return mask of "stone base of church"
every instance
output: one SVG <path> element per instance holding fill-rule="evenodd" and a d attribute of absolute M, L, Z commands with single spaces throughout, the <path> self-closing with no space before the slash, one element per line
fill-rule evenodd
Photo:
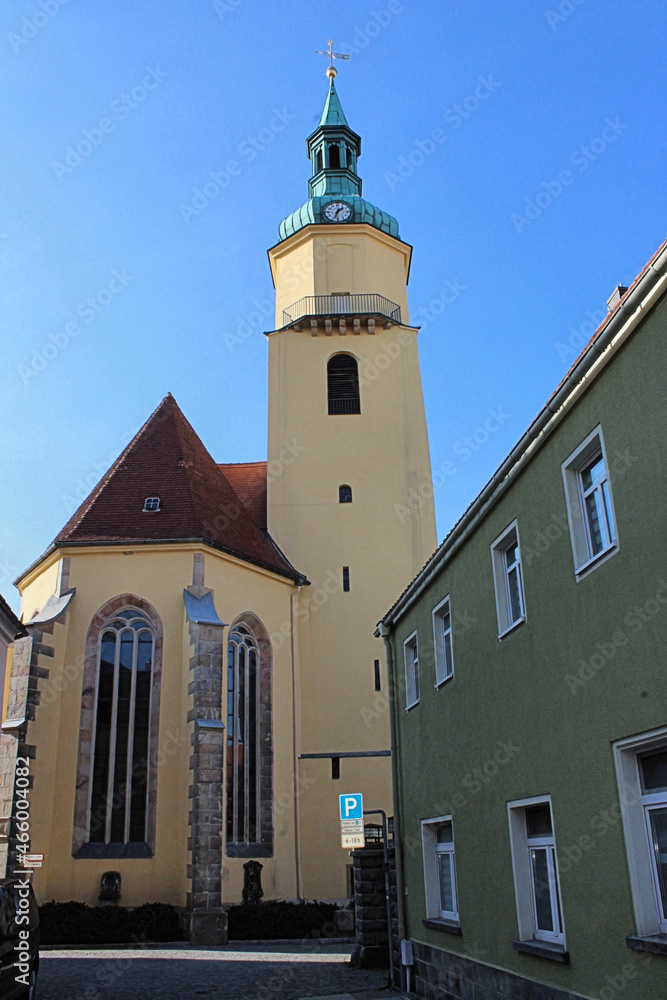
<path fill-rule="evenodd" d="M 217 909 L 202 911 L 192 911 L 188 914 L 189 934 L 189 940 L 192 945 L 205 946 L 225 946 L 228 942 L 228 920 L 226 910 Z"/>

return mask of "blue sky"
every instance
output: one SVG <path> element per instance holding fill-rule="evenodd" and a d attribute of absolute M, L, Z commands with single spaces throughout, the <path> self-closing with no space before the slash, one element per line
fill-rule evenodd
<path fill-rule="evenodd" d="M 484 0 L 380 0 L 376 3 L 246 0 L 162 0 L 8 0 L 0 10 L 3 140 L 0 213 L 1 380 L 0 591 L 18 608 L 12 579 L 44 550 L 72 512 L 74 500 L 89 490 L 169 390 L 218 462 L 266 458 L 266 339 L 273 293 L 266 256 L 282 219 L 306 200 L 309 170 L 304 139 L 316 125 L 326 95 L 325 60 L 313 53 L 333 37 L 336 49 L 352 53 L 336 84 L 349 123 L 363 138 L 359 168 L 367 198 L 398 218 L 402 238 L 415 246 L 409 290 L 413 322 L 422 326 L 419 342 L 433 469 L 453 461 L 456 471 L 435 494 L 440 539 L 490 476 L 562 377 L 617 284 L 630 282 L 665 237 L 666 45 L 667 6 L 660 0 L 521 0 L 497 5 Z M 226 186 L 194 214 L 184 210 L 214 171 Z M 241 167 L 225 177 L 230 160 Z"/>

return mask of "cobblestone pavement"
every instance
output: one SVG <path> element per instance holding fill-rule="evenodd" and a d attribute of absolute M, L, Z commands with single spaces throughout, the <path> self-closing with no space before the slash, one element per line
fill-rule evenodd
<path fill-rule="evenodd" d="M 193 949 L 186 945 L 178 947 L 113 950 L 59 950 L 42 952 L 38 988 L 38 1000 L 197 1000 L 201 998 L 223 998 L 227 1000 L 339 1000 L 368 1000 L 401 996 L 386 989 L 387 975 L 384 971 L 358 971 L 349 966 L 350 945 L 333 944 L 315 951 L 311 943 L 306 949 L 296 942 L 292 945 L 247 945 L 235 943 L 225 950 Z"/>

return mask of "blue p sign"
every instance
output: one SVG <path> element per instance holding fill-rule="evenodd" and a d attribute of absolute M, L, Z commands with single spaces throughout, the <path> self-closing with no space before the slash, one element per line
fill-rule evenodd
<path fill-rule="evenodd" d="M 340 804 L 340 814 L 341 820 L 356 819 L 363 819 L 363 814 L 362 793 L 353 793 L 351 794 L 344 794 L 339 796 Z"/>

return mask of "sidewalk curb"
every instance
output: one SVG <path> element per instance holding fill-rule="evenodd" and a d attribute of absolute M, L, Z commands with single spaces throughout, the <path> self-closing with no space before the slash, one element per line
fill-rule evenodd
<path fill-rule="evenodd" d="M 271 946 L 291 947 L 295 950 L 310 950 L 315 951 L 323 947 L 337 945 L 354 945 L 355 938 L 342 938 L 308 939 L 232 940 L 223 946 L 194 946 L 185 941 L 162 942 L 137 942 L 88 944 L 40 944 L 40 952 L 54 951 L 147 950 L 174 950 L 219 951 L 224 950 L 239 951 L 248 946 L 261 947 L 266 951 L 271 951 Z"/>

